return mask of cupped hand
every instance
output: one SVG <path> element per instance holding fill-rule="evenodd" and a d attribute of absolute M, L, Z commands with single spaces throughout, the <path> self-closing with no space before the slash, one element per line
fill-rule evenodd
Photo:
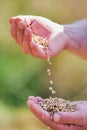
<path fill-rule="evenodd" d="M 76 111 L 74 112 L 60 112 L 55 114 L 53 118 L 53 120 L 55 123 L 68 124 L 71 126 L 72 125 L 77 127 L 77 130 L 79 130 L 78 127 L 79 126 L 80 126 L 84 129 L 83 130 L 87 129 L 87 101 L 75 101 L 76 107 Z"/>
<path fill-rule="evenodd" d="M 59 53 L 63 49 L 64 49 L 65 46 L 67 41 L 67 37 L 64 32 L 64 28 L 63 26 L 53 22 L 50 20 L 49 19 L 38 16 L 32 16 L 28 15 L 30 16 L 22 16 L 12 17 L 10 20 L 11 28 L 11 32 L 12 36 L 18 45 L 20 45 L 24 52 L 33 56 L 36 57 L 44 59 L 46 59 L 48 56 L 48 54 L 50 58 L 51 57 Z M 32 34 L 38 35 L 44 38 L 48 41 L 48 49 L 44 48 L 45 47 L 41 48 L 32 40 Z"/>
<path fill-rule="evenodd" d="M 72 113 L 68 112 L 69 113 L 65 112 L 62 112 L 55 114 L 55 117 L 54 115 L 53 120 L 51 119 L 50 114 L 46 111 L 43 110 L 39 104 L 40 101 L 43 100 L 41 97 L 36 97 L 30 96 L 28 99 L 27 103 L 33 114 L 46 125 L 51 128 L 55 130 L 85 130 L 87 127 L 87 102 L 76 102 L 76 110 L 77 108 L 76 112 L 70 112 Z"/>

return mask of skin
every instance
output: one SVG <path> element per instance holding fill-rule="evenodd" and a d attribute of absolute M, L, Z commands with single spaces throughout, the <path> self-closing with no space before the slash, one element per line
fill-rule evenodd
<path fill-rule="evenodd" d="M 22 49 L 25 53 L 33 56 L 39 58 L 43 59 L 47 59 L 49 57 L 47 56 L 52 57 L 58 54 L 63 50 L 65 49 L 70 52 L 82 58 L 87 59 L 87 19 L 82 20 L 71 24 L 64 25 L 60 25 L 51 21 L 51 20 L 42 17 L 36 16 L 16 16 L 18 17 L 13 17 L 10 19 L 11 29 L 11 34 L 13 38 L 16 42 Z M 60 112 L 55 114 L 53 118 L 53 120 L 51 120 L 49 113 L 45 111 L 40 107 L 39 102 L 39 101 L 44 99 L 41 99 L 43 98 L 30 96 L 28 99 L 27 103 L 31 110 L 37 118 L 43 122 L 43 123 L 52 128 L 55 130 L 83 130 L 87 129 L 87 101 L 79 101 L 75 102 L 76 104 L 76 111 L 74 112 Z M 40 48 L 32 39 L 32 34 L 35 34 L 41 36 L 47 40 L 48 40 L 48 49 L 44 48 Z"/>
<path fill-rule="evenodd" d="M 53 120 L 51 120 L 50 114 L 42 109 L 39 104 L 39 101 L 44 100 L 40 97 L 36 97 L 30 96 L 28 99 L 27 104 L 30 108 L 34 115 L 46 125 L 55 130 L 83 130 L 87 129 L 87 101 L 77 101 L 75 102 L 76 106 L 76 111 L 74 112 L 60 112 L 56 113 L 53 117 Z"/>
<path fill-rule="evenodd" d="M 51 57 L 55 55 L 61 51 L 64 47 L 65 46 L 65 42 L 67 39 L 67 37 L 63 32 L 64 27 L 61 25 L 59 25 L 49 20 L 42 17 L 32 16 L 17 16 L 19 17 L 14 17 L 10 19 L 11 27 L 11 32 L 12 36 L 18 45 L 20 45 L 20 46 L 24 52 L 35 57 L 43 59 L 47 59 L 47 51 L 49 56 L 50 57 Z M 38 35 L 39 35 L 48 40 L 48 50 L 45 49 L 47 48 L 42 48 L 38 47 L 38 45 L 36 43 L 32 41 L 32 33 Z M 56 36 L 59 35 L 58 37 Z M 62 45 L 61 43 L 62 41 Z M 57 42 L 58 41 L 60 42 Z"/>

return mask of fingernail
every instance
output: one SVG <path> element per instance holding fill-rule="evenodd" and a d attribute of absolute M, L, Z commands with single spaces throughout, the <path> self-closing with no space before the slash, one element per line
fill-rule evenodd
<path fill-rule="evenodd" d="M 30 108 L 32 105 L 32 101 L 29 101 L 28 99 L 27 104 Z"/>
<path fill-rule="evenodd" d="M 53 121 L 57 123 L 60 121 L 60 115 L 56 114 L 53 116 Z"/>

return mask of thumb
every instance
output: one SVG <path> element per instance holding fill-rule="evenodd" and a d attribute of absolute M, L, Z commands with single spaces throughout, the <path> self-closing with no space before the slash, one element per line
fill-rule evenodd
<path fill-rule="evenodd" d="M 55 123 L 59 123 L 70 124 L 74 124 L 79 125 L 83 124 L 84 120 L 84 112 L 82 115 L 82 113 L 78 111 L 76 112 L 64 112 L 56 113 L 53 118 L 53 120 Z"/>

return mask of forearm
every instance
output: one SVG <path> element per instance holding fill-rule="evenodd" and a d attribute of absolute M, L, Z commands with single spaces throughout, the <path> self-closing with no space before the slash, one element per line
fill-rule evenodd
<path fill-rule="evenodd" d="M 86 59 L 87 59 L 87 19 L 79 21 L 78 21 L 72 24 L 64 25 L 64 32 L 67 36 L 67 42 L 65 48 L 66 49 L 74 54 Z"/>

